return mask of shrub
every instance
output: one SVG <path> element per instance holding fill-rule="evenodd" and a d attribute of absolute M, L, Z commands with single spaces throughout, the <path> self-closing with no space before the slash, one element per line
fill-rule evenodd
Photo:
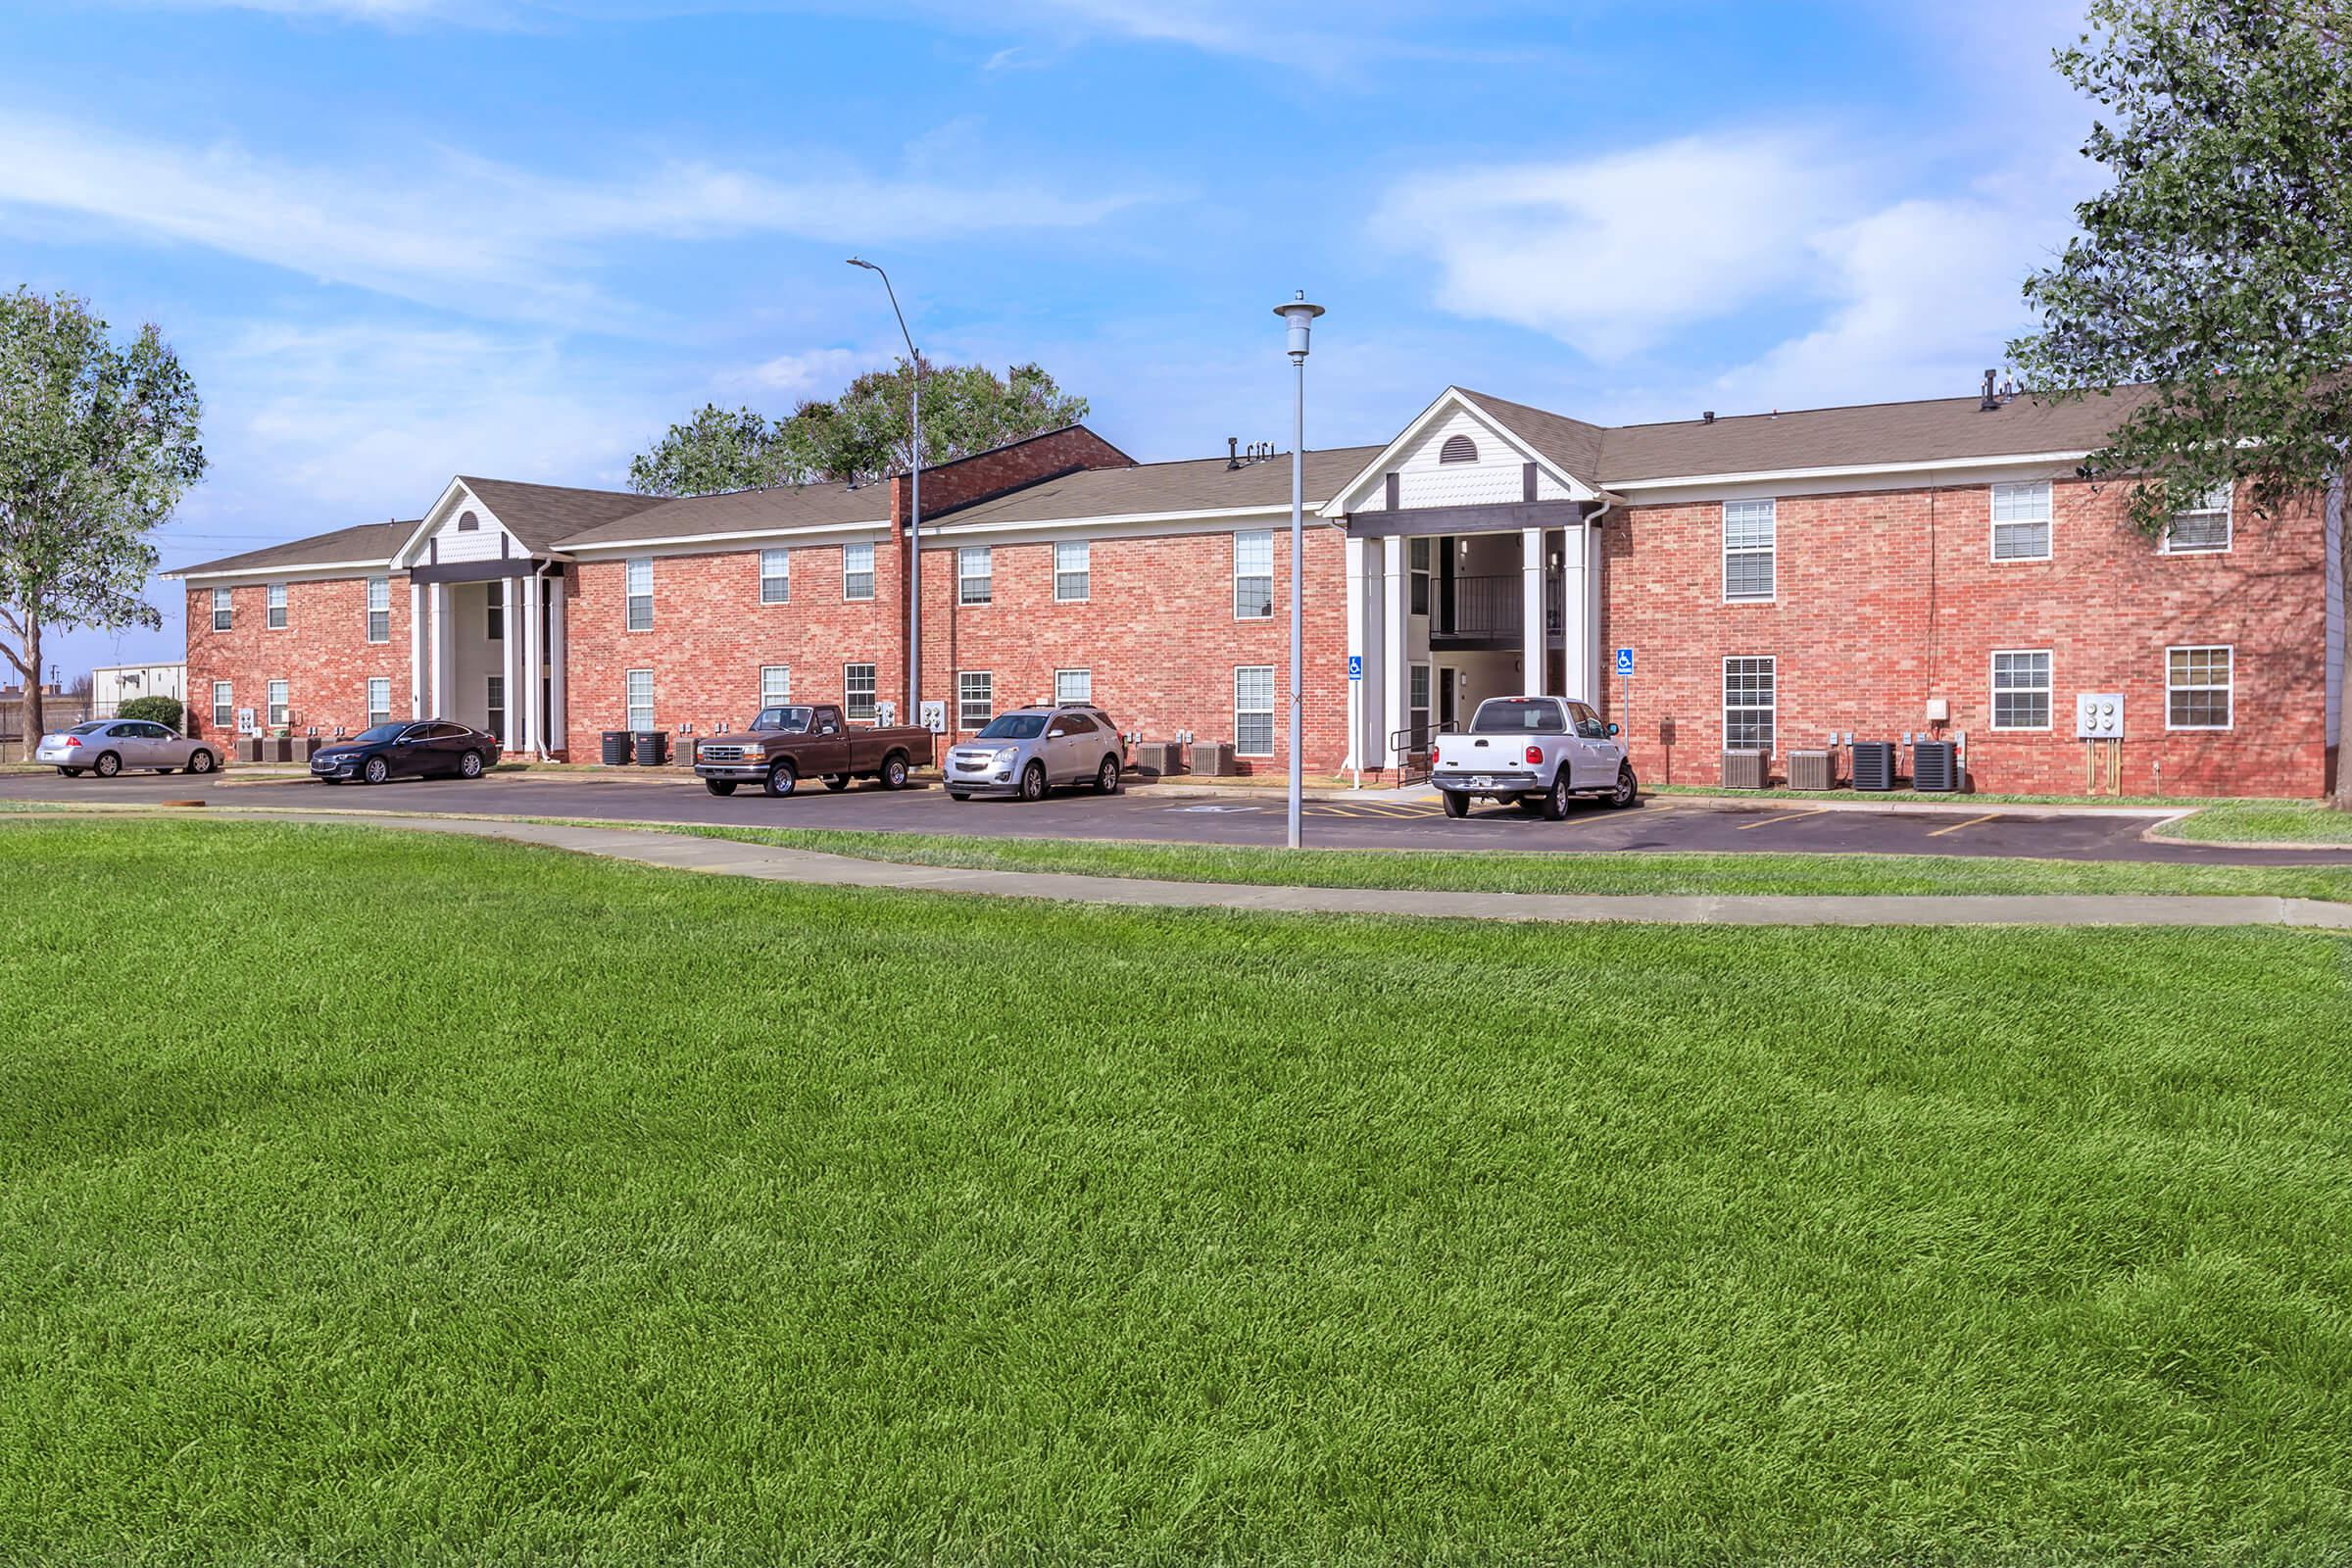
<path fill-rule="evenodd" d="M 177 699 L 162 696 L 142 696 L 122 702 L 119 707 L 117 716 L 121 718 L 146 720 L 161 723 L 176 732 L 180 730 L 182 715 L 182 705 Z"/>

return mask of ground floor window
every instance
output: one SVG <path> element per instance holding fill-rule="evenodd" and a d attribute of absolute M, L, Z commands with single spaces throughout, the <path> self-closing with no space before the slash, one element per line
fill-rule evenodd
<path fill-rule="evenodd" d="M 2233 650 L 2226 646 L 2169 648 L 2167 674 L 2167 729 L 2230 729 L 2233 722 Z"/>
<path fill-rule="evenodd" d="M 870 721 L 875 717 L 877 709 L 876 665 L 869 663 L 855 663 L 844 666 L 844 709 L 849 719 Z"/>
<path fill-rule="evenodd" d="M 268 724 L 273 728 L 288 726 L 290 709 L 289 684 L 286 680 L 271 680 L 267 683 Z"/>
<path fill-rule="evenodd" d="M 984 727 L 994 715 L 993 703 L 993 673 L 986 671 L 965 671 L 958 674 L 958 728 L 965 730 L 977 730 Z"/>
<path fill-rule="evenodd" d="M 1054 701 L 1058 704 L 1091 704 L 1093 700 L 1091 669 L 1058 669 L 1054 674 Z"/>
<path fill-rule="evenodd" d="M 212 688 L 212 722 L 216 731 L 226 732 L 234 727 L 233 690 L 229 681 L 215 681 Z"/>
<path fill-rule="evenodd" d="M 791 674 L 789 666 L 762 666 L 760 675 L 760 708 L 765 708 L 789 703 L 791 699 Z"/>
<path fill-rule="evenodd" d="M 367 726 L 371 727 L 389 722 L 391 717 L 391 682 L 389 678 L 368 678 L 367 685 Z"/>
<path fill-rule="evenodd" d="M 626 726 L 631 732 L 649 731 L 655 728 L 655 701 L 654 672 L 651 668 L 627 670 L 625 676 L 626 711 Z"/>
<path fill-rule="evenodd" d="M 1992 655 L 1991 677 L 1991 727 L 1996 730 L 2036 730 L 2049 728 L 2052 682 L 2051 654 L 2047 651 L 1995 651 Z"/>
<path fill-rule="evenodd" d="M 1237 666 L 1235 673 L 1235 748 L 1238 756 L 1270 757 L 1274 750 L 1274 666 Z"/>
<path fill-rule="evenodd" d="M 1408 720 L 1411 732 L 1408 738 L 1411 747 L 1416 749 L 1427 746 L 1430 729 L 1432 699 L 1432 667 L 1424 663 L 1414 663 L 1408 668 Z"/>
<path fill-rule="evenodd" d="M 486 728 L 503 746 L 507 741 L 506 681 L 503 675 L 486 676 Z"/>
<path fill-rule="evenodd" d="M 1770 657 L 1735 657 L 1724 660 L 1724 749 L 1771 752 L 1775 745 L 1777 683 L 1776 660 Z"/>

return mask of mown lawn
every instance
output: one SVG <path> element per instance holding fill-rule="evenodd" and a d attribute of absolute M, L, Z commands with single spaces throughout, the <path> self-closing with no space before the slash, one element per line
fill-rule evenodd
<path fill-rule="evenodd" d="M 897 832 L 686 824 L 655 829 L 906 863 L 1248 884 L 1536 893 L 1854 895 L 1859 894 L 2255 894 L 2352 902 L 2352 864 L 2268 867 L 1977 857 L 1678 852 L 1576 853 L 1283 850 L 1110 840 L 996 838 Z"/>
<path fill-rule="evenodd" d="M 1129 911 L 798 890 L 361 828 L 0 822 L 0 1563 L 282 1563 L 2328 1562 L 2352 1550 L 2352 941 L 2300 932 L 1528 928 Z"/>
<path fill-rule="evenodd" d="M 2164 833 L 2180 839 L 2223 842 L 2300 844 L 2352 844 L 2352 815 L 2319 803 L 2244 802 L 2210 806 L 2166 826 Z"/>

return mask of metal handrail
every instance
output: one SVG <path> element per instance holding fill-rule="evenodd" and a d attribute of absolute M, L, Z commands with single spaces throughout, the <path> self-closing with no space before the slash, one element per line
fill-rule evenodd
<path fill-rule="evenodd" d="M 1523 631 L 1524 578 L 1520 573 L 1460 575 L 1434 580 L 1430 602 L 1430 634 L 1434 637 L 1513 637 Z M 1558 577 L 1546 572 L 1544 579 L 1546 632 L 1558 634 L 1564 626 L 1564 588 Z"/>

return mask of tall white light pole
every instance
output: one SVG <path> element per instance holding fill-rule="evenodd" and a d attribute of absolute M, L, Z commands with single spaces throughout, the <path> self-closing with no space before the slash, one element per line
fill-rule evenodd
<path fill-rule="evenodd" d="M 900 717 L 902 723 L 919 723 L 921 597 L 920 545 L 920 474 L 922 464 L 920 406 L 921 362 L 884 268 L 854 256 L 847 264 L 873 271 L 881 276 L 908 350 L 912 374 L 909 560 L 906 589 L 909 613 L 906 696 L 907 711 Z"/>
<path fill-rule="evenodd" d="M 1290 639 L 1288 848 L 1300 848 L 1303 787 L 1301 688 L 1303 679 L 1302 627 L 1303 534 L 1302 492 L 1304 364 L 1308 354 L 1311 323 L 1325 309 L 1306 302 L 1303 291 L 1296 291 L 1293 301 L 1274 308 L 1287 323 L 1287 351 L 1295 369 L 1290 564 Z"/>

